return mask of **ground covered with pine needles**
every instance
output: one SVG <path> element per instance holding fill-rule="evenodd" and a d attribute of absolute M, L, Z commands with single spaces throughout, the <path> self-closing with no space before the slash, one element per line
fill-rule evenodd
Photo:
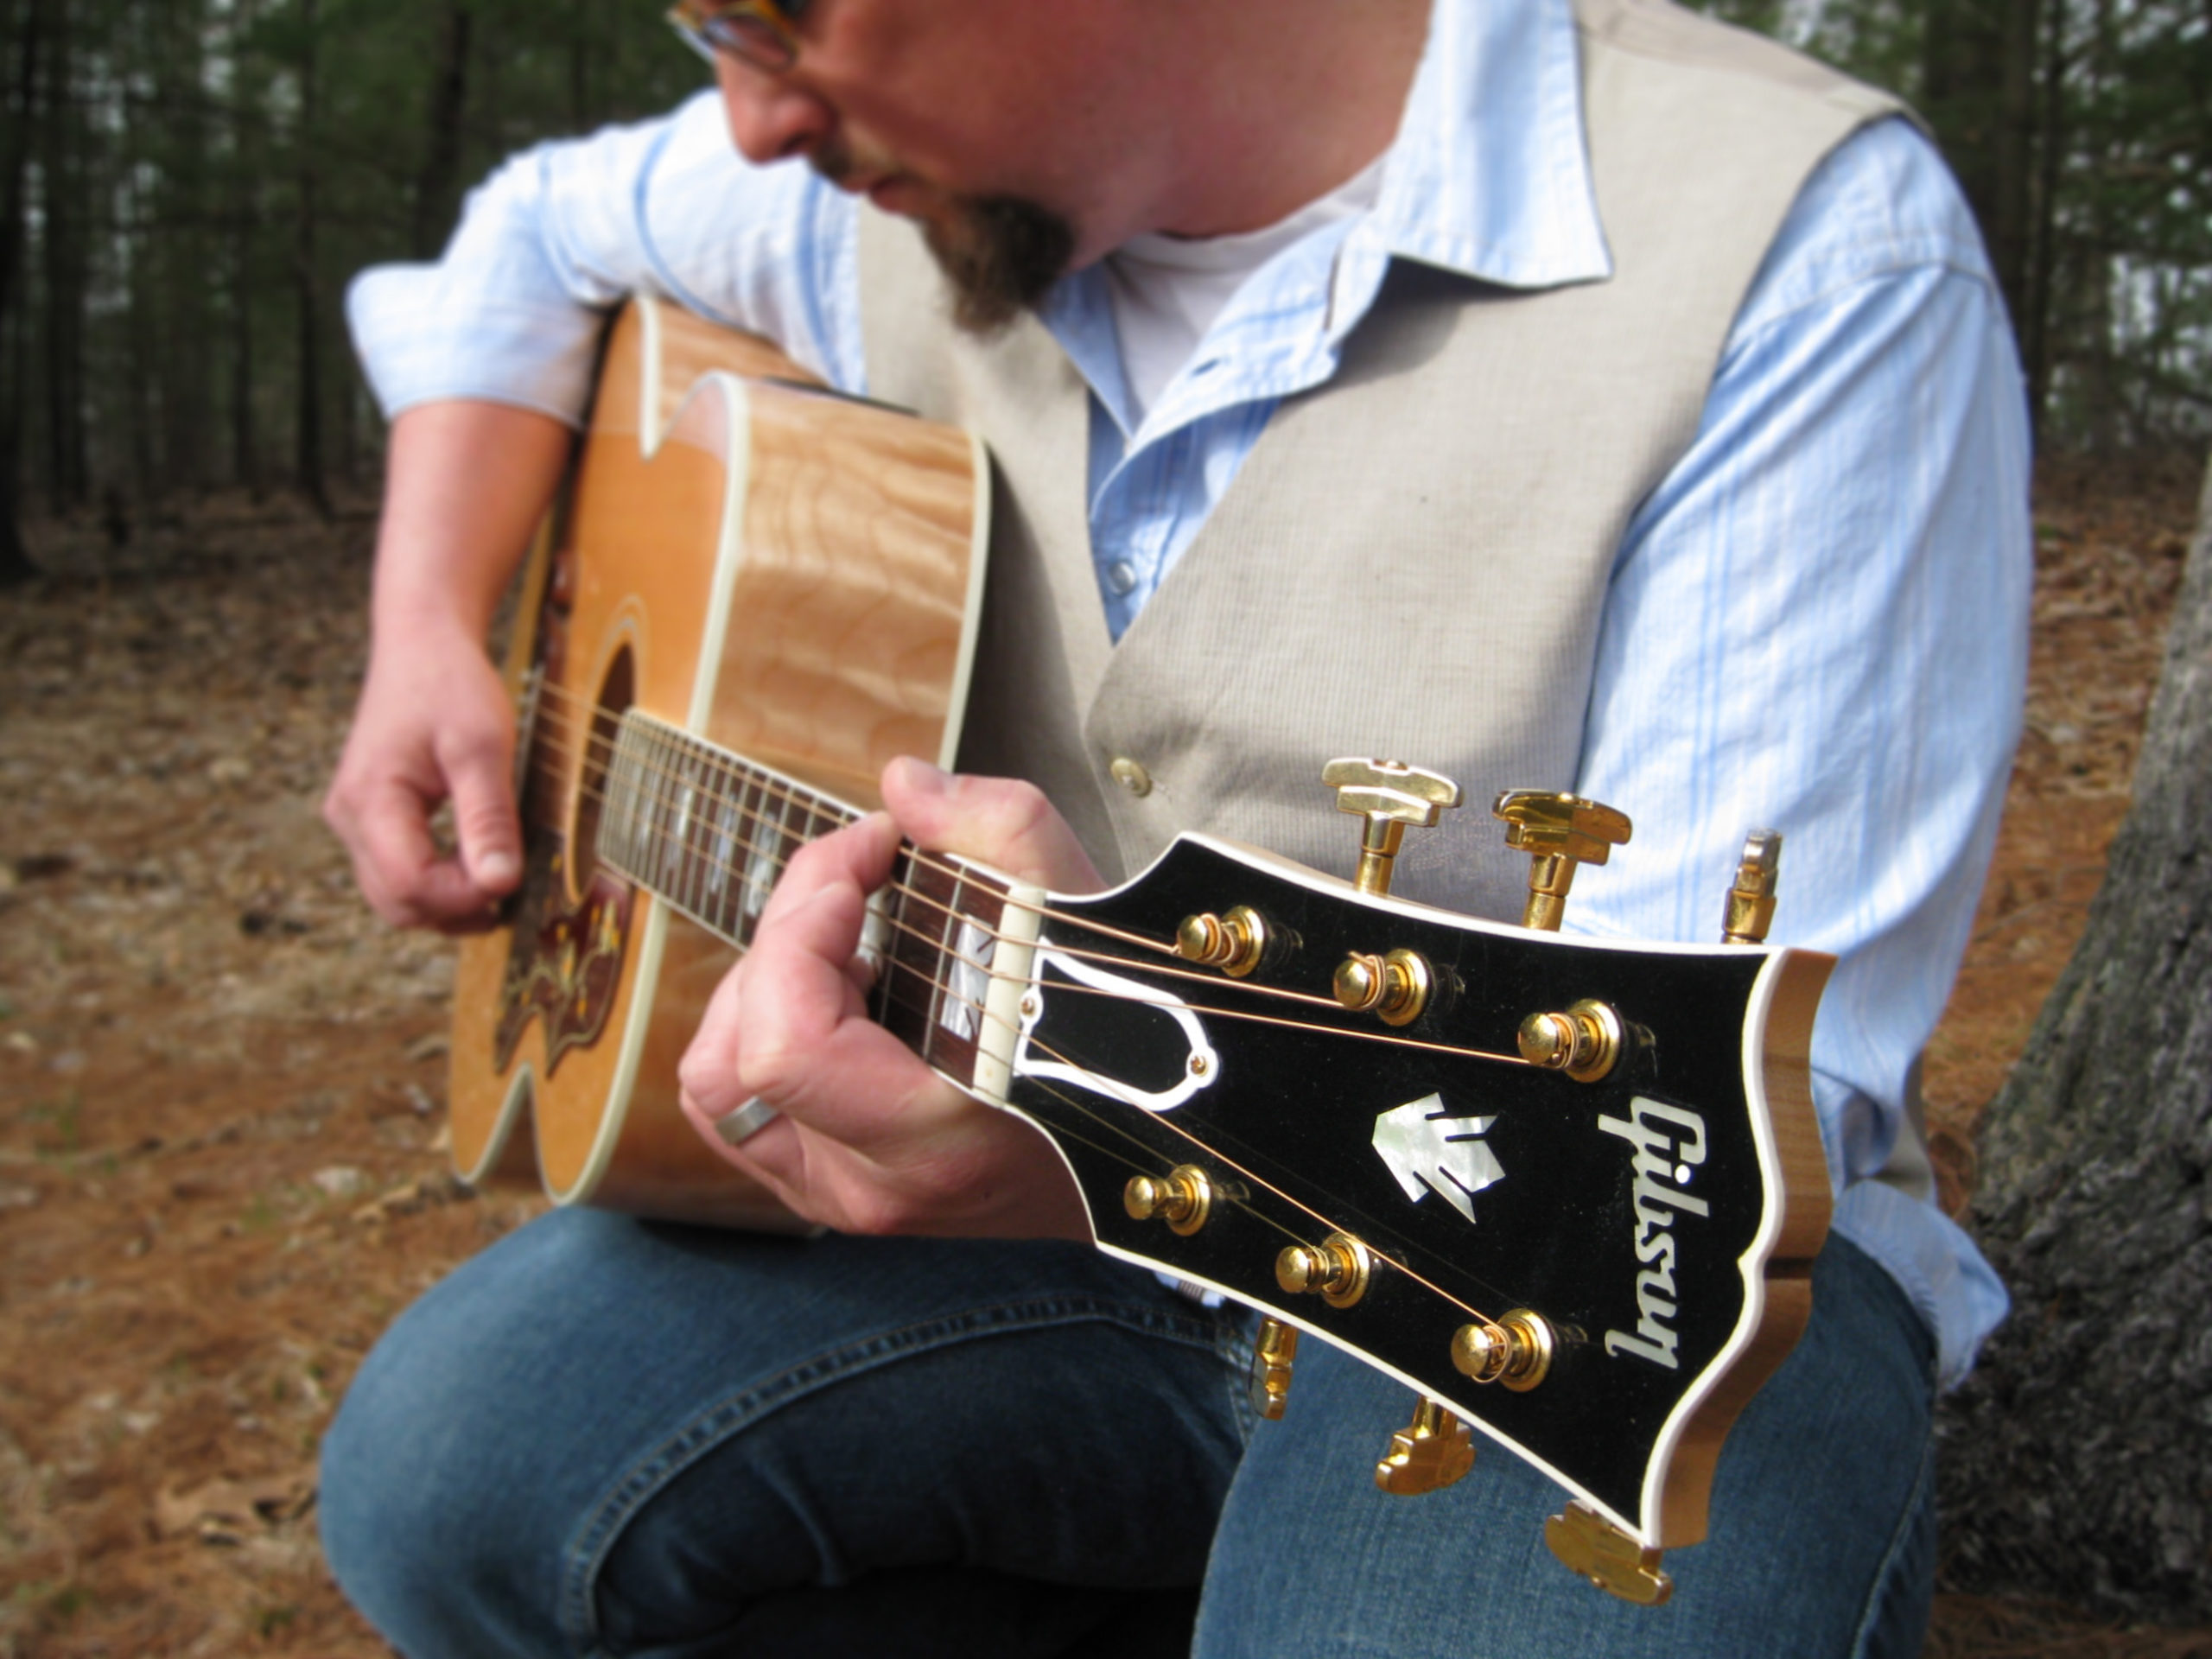
<path fill-rule="evenodd" d="M 534 1199 L 469 1192 L 446 1173 L 441 1114 L 450 961 L 440 942 L 383 930 L 354 898 L 344 858 L 315 817 L 362 662 L 369 520 L 364 511 L 325 524 L 278 503 L 215 500 L 157 519 L 35 526 L 46 581 L 0 595 L 0 1659 L 277 1652 L 362 1659 L 388 1651 L 347 1609 L 323 1571 L 315 1535 L 315 1446 L 360 1356 L 395 1312 L 454 1263 L 534 1213 Z M 2050 466 L 2039 489 L 2036 632 L 2028 729 L 1968 961 L 1928 1066 L 1931 1126 L 1955 1206 L 1972 1183 L 1972 1132 L 2075 940 L 2120 820 L 2194 505 L 2195 467 Z M 2171 1659 L 2212 1653 L 2212 1632 L 2112 1630 L 2056 1605 L 1943 1596 L 1928 1649 L 1943 1659 Z"/>

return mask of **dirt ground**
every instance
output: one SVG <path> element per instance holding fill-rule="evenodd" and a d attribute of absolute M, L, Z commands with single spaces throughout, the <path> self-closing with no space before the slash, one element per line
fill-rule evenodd
<path fill-rule="evenodd" d="M 531 1200 L 473 1195 L 447 1175 L 440 1142 L 449 958 L 438 942 L 388 932 L 366 916 L 314 807 L 342 734 L 362 656 L 369 518 L 360 510 L 324 526 L 280 505 L 226 500 L 137 527 L 127 546 L 108 546 L 99 524 L 40 526 L 33 545 L 54 580 L 0 594 L 0 1657 L 289 1653 L 365 1659 L 388 1651 L 346 1608 L 323 1572 L 314 1534 L 315 1446 L 360 1355 L 394 1313 L 459 1259 L 529 1217 Z M 2031 721 L 1967 968 L 1930 1057 L 1927 1093 L 1954 1199 L 1971 1179 L 1971 1134 L 2076 938 L 2119 821 L 2194 503 L 2191 468 L 2121 475 L 2050 469 L 2042 486 Z M 2056 1606 L 1943 1597 L 1929 1653 L 2063 1656 L 2212 1655 L 2212 1633 L 2110 1631 Z"/>

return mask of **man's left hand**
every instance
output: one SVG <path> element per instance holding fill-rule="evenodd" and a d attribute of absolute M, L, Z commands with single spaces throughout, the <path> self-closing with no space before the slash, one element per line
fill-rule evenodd
<path fill-rule="evenodd" d="M 776 885 L 747 954 L 720 985 L 680 1069 L 683 1109 L 719 1155 L 766 1185 L 799 1215 L 843 1232 L 1091 1238 L 1082 1201 L 1059 1157 L 1039 1131 L 948 1084 L 868 1014 L 868 969 L 855 958 L 868 895 L 888 879 L 901 836 L 925 850 L 958 853 L 1015 878 L 1064 893 L 1094 891 L 1101 883 L 1072 832 L 1033 786 L 1012 780 L 950 776 L 918 760 L 901 760 L 887 767 L 881 783 L 887 810 L 801 849 Z M 715 1132 L 717 1122 L 753 1099 L 781 1115 L 734 1147 Z"/>

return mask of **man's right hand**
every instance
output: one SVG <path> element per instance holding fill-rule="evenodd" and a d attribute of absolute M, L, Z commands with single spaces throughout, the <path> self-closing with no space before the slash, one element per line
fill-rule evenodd
<path fill-rule="evenodd" d="M 521 844 L 512 773 L 515 718 L 506 691 L 480 640 L 457 628 L 441 637 L 434 630 L 378 643 L 340 765 L 322 805 L 323 817 L 347 848 L 360 889 L 376 913 L 392 925 L 467 931 L 489 925 L 498 901 L 519 882 Z M 433 815 L 450 798 L 458 851 L 443 849 L 431 830 Z"/>
<path fill-rule="evenodd" d="M 361 891 L 379 916 L 394 924 L 465 931 L 490 924 L 497 902 L 521 880 L 521 839 L 514 796 L 514 710 L 485 645 L 491 616 L 555 490 L 571 445 L 569 429 L 545 415 L 505 404 L 455 400 L 421 404 L 401 414 L 392 425 L 374 584 L 369 671 L 322 816 L 348 849 Z M 431 826 L 435 812 L 451 799 L 458 852 L 442 849 Z"/>

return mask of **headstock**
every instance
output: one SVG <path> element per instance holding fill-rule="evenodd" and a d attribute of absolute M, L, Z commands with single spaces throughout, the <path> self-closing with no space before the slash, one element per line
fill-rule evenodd
<path fill-rule="evenodd" d="M 1364 820 L 1360 887 L 1209 837 L 1184 837 L 1136 880 L 1093 899 L 1052 899 L 1028 963 L 1006 1099 L 1055 1139 L 1083 1189 L 1102 1248 L 1218 1289 L 1265 1313 L 1254 1387 L 1265 1415 L 1294 1408 L 1296 1334 L 1319 1336 L 1406 1382 L 1421 1399 L 1376 1469 L 1385 1491 L 1421 1492 L 1459 1478 L 1472 1458 L 1470 1423 L 1567 1485 L 1585 1511 L 1560 1516 L 1555 1542 L 1576 1569 L 1637 1600 L 1664 1596 L 1656 1551 L 1701 1538 L 1713 1463 L 1729 1421 L 1794 1342 L 1808 1307 L 1804 1275 L 1827 1229 L 1827 1185 L 1803 1070 L 1826 957 L 1760 947 L 1624 944 L 1484 923 L 1389 896 L 1389 862 L 1407 822 L 1430 821 L 1457 789 L 1389 762 L 1336 762 L 1330 778 Z M 1532 853 L 1554 921 L 1574 857 L 1595 862 L 1627 836 L 1627 820 L 1594 803 L 1514 791 L 1499 800 L 1536 825 Z"/>

